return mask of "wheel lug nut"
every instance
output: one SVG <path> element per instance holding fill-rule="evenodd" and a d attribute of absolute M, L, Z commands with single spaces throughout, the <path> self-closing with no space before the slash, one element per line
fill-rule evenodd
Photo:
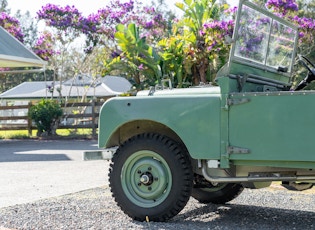
<path fill-rule="evenodd" d="M 139 169 L 137 173 L 140 174 L 142 173 Z"/>
<path fill-rule="evenodd" d="M 141 186 L 141 182 L 140 183 L 139 181 L 138 186 Z"/>
<path fill-rule="evenodd" d="M 150 171 L 153 169 L 150 167 L 147 169 Z"/>
<path fill-rule="evenodd" d="M 156 177 L 156 178 L 153 179 L 156 181 L 160 180 Z"/>
<path fill-rule="evenodd" d="M 151 191 L 153 189 L 150 187 L 148 187 L 148 190 Z"/>

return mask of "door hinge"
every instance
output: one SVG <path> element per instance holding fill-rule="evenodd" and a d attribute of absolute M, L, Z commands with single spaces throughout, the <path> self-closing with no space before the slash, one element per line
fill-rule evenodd
<path fill-rule="evenodd" d="M 245 148 L 243 148 L 232 146 L 228 146 L 227 152 L 229 153 L 227 154 L 249 154 L 250 152 L 250 150 Z"/>

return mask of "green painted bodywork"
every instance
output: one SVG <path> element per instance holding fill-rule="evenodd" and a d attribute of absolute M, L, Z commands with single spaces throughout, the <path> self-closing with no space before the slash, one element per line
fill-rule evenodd
<path fill-rule="evenodd" d="M 161 95 L 152 97 L 148 96 L 126 97 L 118 97 L 110 99 L 102 107 L 100 115 L 99 138 L 99 147 L 112 147 L 107 144 L 112 135 L 120 128 L 129 123 L 135 121 L 153 121 L 156 123 L 164 125 L 176 133 L 179 137 L 186 145 L 192 157 L 197 159 L 202 158 L 206 155 L 211 158 L 220 159 L 220 112 L 219 114 L 221 104 L 220 99 L 219 87 L 204 89 L 194 89 L 194 94 L 180 95 L 174 88 L 171 95 Z"/>
<path fill-rule="evenodd" d="M 291 74 L 293 65 L 289 64 L 290 68 L 286 71 L 279 71 L 277 67 L 254 63 L 233 54 L 236 47 L 232 47 L 229 63 L 217 73 L 217 81 L 218 87 L 212 87 L 150 91 L 139 92 L 137 96 L 131 97 L 118 97 L 108 100 L 103 106 L 100 112 L 99 129 L 99 148 L 107 148 L 119 145 L 129 138 L 141 132 L 161 132 L 184 144 L 192 158 L 203 160 L 218 160 L 220 168 L 229 168 L 233 165 L 310 169 L 315 169 L 315 91 L 305 91 L 293 92 L 289 91 Z M 279 21 L 294 32 L 297 28 L 266 12 L 267 16 Z M 248 6 L 260 12 L 265 11 L 246 1 L 240 1 Z M 292 38 L 291 45 L 296 47 L 297 33 L 295 31 L 296 37 Z M 296 48 L 290 47 L 292 52 L 292 60 L 294 59 Z M 237 32 L 240 25 L 236 24 Z"/>
<path fill-rule="evenodd" d="M 229 110 L 229 139 L 230 145 L 250 149 L 250 154 L 231 154 L 230 160 L 263 161 L 285 161 L 289 164 L 293 162 L 313 162 L 313 169 L 315 161 L 315 143 L 314 139 L 315 121 L 315 92 L 274 92 L 272 93 L 236 93 L 231 95 L 231 98 L 236 99 L 247 98 L 250 102 L 239 105 L 231 106 Z"/>
<path fill-rule="evenodd" d="M 110 99 L 103 105 L 100 115 L 99 148 L 113 147 L 107 144 L 110 138 L 122 127 L 132 121 L 152 121 L 163 125 L 174 131 L 186 146 L 192 158 L 199 159 L 212 159 L 221 160 L 221 167 L 228 168 L 231 160 L 234 164 L 300 168 L 315 168 L 315 144 L 313 132 L 315 125 L 312 125 L 315 117 L 315 91 L 291 92 L 251 92 L 222 94 L 219 87 L 204 89 L 195 89 L 193 95 L 182 95 L 171 92 L 156 96 L 118 97 Z M 244 154 L 226 152 L 229 146 L 248 149 L 250 153 Z M 227 99 L 238 100 L 245 99 L 249 102 L 229 106 L 225 104 Z M 223 84 L 230 84 L 233 89 L 234 84 L 231 79 Z M 129 136 L 132 137 L 132 131 Z"/>

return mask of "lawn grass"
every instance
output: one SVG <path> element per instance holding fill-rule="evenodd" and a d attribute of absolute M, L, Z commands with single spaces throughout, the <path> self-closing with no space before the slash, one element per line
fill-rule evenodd
<path fill-rule="evenodd" d="M 34 130 L 32 131 L 32 136 L 31 135 L 30 137 L 27 130 L 7 130 L 3 131 L 0 131 L 0 139 L 26 139 L 31 138 L 33 136 L 36 136 L 36 130 Z"/>
<path fill-rule="evenodd" d="M 26 139 L 37 138 L 37 130 L 32 130 L 32 134 L 30 137 L 27 130 L 6 130 L 4 131 L 0 131 L 0 139 Z M 81 137 L 91 136 L 92 134 L 92 129 L 57 129 L 56 133 L 57 133 L 58 136 L 67 137 L 78 137 L 83 136 Z"/>
<path fill-rule="evenodd" d="M 92 135 L 92 129 L 57 129 L 56 133 L 58 133 L 56 134 L 62 136 L 79 135 Z"/>

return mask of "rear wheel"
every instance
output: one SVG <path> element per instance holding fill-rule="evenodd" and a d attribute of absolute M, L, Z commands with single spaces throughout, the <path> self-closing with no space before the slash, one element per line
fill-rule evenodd
<path fill-rule="evenodd" d="M 203 183 L 195 183 L 194 187 L 192 191 L 192 197 L 199 201 L 201 203 L 207 204 L 210 203 L 219 204 L 223 204 L 232 200 L 236 198 L 242 192 L 244 188 L 241 184 L 229 183 L 221 183 L 215 184 L 215 185 L 203 179 Z"/>
<path fill-rule="evenodd" d="M 161 135 L 150 133 L 136 135 L 124 143 L 117 151 L 113 158 L 110 166 L 109 179 L 112 194 L 117 204 L 127 215 L 136 220 L 143 221 L 149 218 L 150 221 L 165 221 L 171 218 L 177 214 L 183 209 L 190 198 L 193 178 L 191 164 L 185 149 L 167 137 Z"/>

